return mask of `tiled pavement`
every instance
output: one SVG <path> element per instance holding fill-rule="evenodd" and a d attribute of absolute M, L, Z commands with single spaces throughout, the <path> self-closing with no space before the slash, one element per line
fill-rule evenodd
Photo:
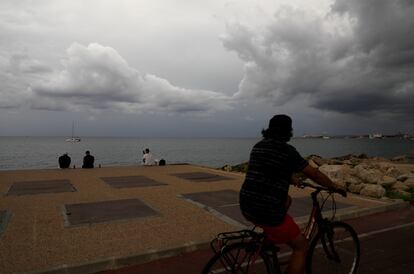
<path fill-rule="evenodd" d="M 88 170 L 74 169 L 62 170 L 0 171 L 0 222 L 0 273 L 89 273 L 155 259 L 164 256 L 169 256 L 204 246 L 217 233 L 250 225 L 242 216 L 238 207 L 238 192 L 244 175 L 224 172 L 190 165 L 172 165 L 161 167 L 112 167 Z M 356 216 L 403 206 L 403 203 L 380 201 L 350 195 L 347 199 L 337 197 L 337 214 L 339 218 L 352 214 Z M 300 223 L 306 221 L 311 205 L 308 190 L 291 189 L 290 194 L 294 199 L 290 212 Z M 328 203 L 325 208 L 330 212 Z"/>

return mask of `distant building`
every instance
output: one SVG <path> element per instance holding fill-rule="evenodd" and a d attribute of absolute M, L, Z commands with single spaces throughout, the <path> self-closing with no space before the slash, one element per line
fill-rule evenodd
<path fill-rule="evenodd" d="M 382 139 L 383 137 L 383 135 L 379 133 L 373 133 L 375 134 L 370 134 L 369 137 L 371 139 Z"/>

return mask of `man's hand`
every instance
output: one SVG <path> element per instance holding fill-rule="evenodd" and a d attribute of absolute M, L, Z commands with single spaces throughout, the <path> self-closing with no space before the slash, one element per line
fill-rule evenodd
<path fill-rule="evenodd" d="M 340 186 L 335 185 L 337 186 L 332 190 L 335 192 L 339 194 L 344 197 L 348 196 L 347 195 L 347 193 L 346 189 Z"/>
<path fill-rule="evenodd" d="M 299 179 L 294 176 L 293 177 L 292 175 L 290 184 L 296 187 L 299 187 L 300 183 Z"/>

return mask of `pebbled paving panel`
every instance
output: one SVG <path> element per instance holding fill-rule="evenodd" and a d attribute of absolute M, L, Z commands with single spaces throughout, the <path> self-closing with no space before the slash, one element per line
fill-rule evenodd
<path fill-rule="evenodd" d="M 231 178 L 215 174 L 203 172 L 191 172 L 187 173 L 180 173 L 170 174 L 173 176 L 183 179 L 195 182 L 209 182 L 227 180 L 231 179 Z"/>
<path fill-rule="evenodd" d="M 5 210 L 0 210 L 0 236 L 2 233 L 6 228 L 8 222 L 11 216 L 11 213 L 9 211 Z"/>
<path fill-rule="evenodd" d="M 34 181 L 14 182 L 6 195 L 14 196 L 25 195 L 30 195 L 50 193 L 71 192 L 77 192 L 76 188 L 71 184 L 69 180 L 43 180 L 41 181 Z"/>
<path fill-rule="evenodd" d="M 310 197 L 302 197 L 298 198 L 293 198 L 292 204 L 289 210 L 289 214 L 294 217 L 296 217 L 309 216 L 311 212 L 312 206 L 312 201 Z M 332 210 L 332 202 L 331 200 L 327 200 L 322 212 L 328 212 Z M 353 207 L 353 205 L 349 204 L 343 203 L 336 201 L 336 209 L 340 209 L 349 207 Z M 319 201 L 321 206 L 323 201 Z"/>
<path fill-rule="evenodd" d="M 159 182 L 144 176 L 122 176 L 120 177 L 100 177 L 102 178 L 99 178 L 112 187 L 117 188 L 122 188 L 141 187 L 154 186 L 167 185 L 167 184 Z"/>
<path fill-rule="evenodd" d="M 243 224 L 247 226 L 251 226 L 253 224 L 252 223 L 245 219 L 241 212 L 239 205 L 238 203 L 237 205 L 233 205 L 223 206 L 215 208 L 218 212 L 228 217 L 233 220 L 237 221 L 239 223 Z"/>
<path fill-rule="evenodd" d="M 196 202 L 213 208 L 222 206 L 235 204 L 239 205 L 239 192 L 238 192 L 234 190 L 219 190 L 221 191 L 217 191 L 199 192 L 195 193 L 183 194 L 182 196 L 186 198 Z"/>
<path fill-rule="evenodd" d="M 220 190 L 222 191 L 203 192 L 184 194 L 181 196 L 205 207 L 207 210 L 212 209 L 229 218 L 245 225 L 251 225 L 251 223 L 244 218 L 239 207 L 239 192 L 232 190 Z M 310 216 L 312 206 L 312 202 L 310 197 L 303 197 L 299 198 L 294 198 L 291 206 L 289 210 L 289 214 L 294 217 Z M 332 210 L 332 201 L 328 200 L 324 207 L 324 212 L 328 212 Z M 339 209 L 354 206 L 349 204 L 338 202 L 336 202 L 336 208 Z"/>
<path fill-rule="evenodd" d="M 247 225 L 251 224 L 244 218 L 240 210 L 239 205 L 239 192 L 234 190 L 222 190 L 218 191 L 203 192 L 184 194 L 182 195 L 184 198 L 205 206 L 207 210 L 212 209 L 217 212 L 225 216 L 242 224 Z M 224 219 L 225 222 L 229 220 Z M 222 216 L 219 217 L 223 219 Z"/>
<path fill-rule="evenodd" d="M 157 212 L 138 199 L 125 199 L 121 200 L 114 200 L 88 203 L 68 204 L 64 205 L 64 213 L 67 226 L 76 225 L 107 222 L 130 219 L 137 218 L 142 218 L 159 215 Z"/>

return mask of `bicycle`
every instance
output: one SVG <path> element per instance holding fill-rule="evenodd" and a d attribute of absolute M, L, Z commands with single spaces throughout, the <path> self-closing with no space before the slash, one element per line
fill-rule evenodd
<path fill-rule="evenodd" d="M 334 221 L 336 209 L 336 204 L 334 196 L 334 192 L 324 187 L 314 185 L 303 182 L 298 186 L 302 188 L 309 187 L 315 189 L 311 194 L 313 204 L 309 220 L 303 232 L 308 242 L 310 239 L 306 262 L 306 274 L 334 273 L 344 273 L 355 274 L 358 268 L 360 256 L 360 244 L 357 234 L 349 224 L 339 221 Z M 279 262 L 278 255 L 280 248 L 269 241 L 263 233 L 254 231 L 256 227 L 250 230 L 243 230 L 220 233 L 212 240 L 210 244 L 215 254 L 208 262 L 202 270 L 202 274 L 217 273 L 239 273 L 250 274 L 257 273 L 278 274 L 282 273 Z M 326 202 L 332 199 L 332 208 L 333 216 L 329 219 L 323 217 L 322 212 Z M 320 205 L 318 197 L 321 197 L 322 202 Z M 323 196 L 325 192 L 327 196 Z"/>

